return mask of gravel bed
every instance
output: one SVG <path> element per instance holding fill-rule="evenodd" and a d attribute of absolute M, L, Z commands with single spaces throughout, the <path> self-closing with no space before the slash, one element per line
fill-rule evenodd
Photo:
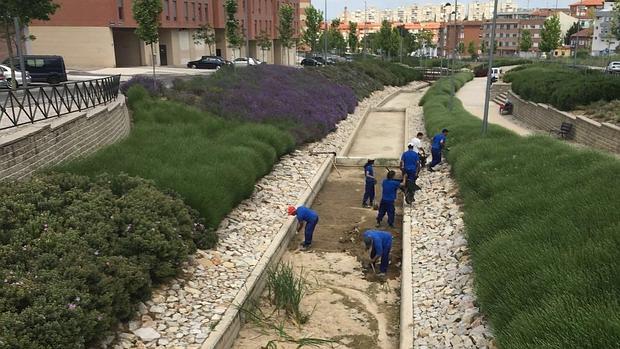
<path fill-rule="evenodd" d="M 376 105 L 388 95 L 396 91 L 396 87 L 387 87 L 361 102 L 354 113 L 338 124 L 337 129 L 322 140 L 305 146 L 282 158 L 275 166 L 272 172 L 257 182 L 254 194 L 238 206 L 224 219 L 217 231 L 220 241 L 214 250 L 199 250 L 183 268 L 184 275 L 161 286 L 153 292 L 152 300 L 139 304 L 139 311 L 131 322 L 120 324 L 116 334 L 108 337 L 98 348 L 177 348 L 198 349 L 221 318 L 277 233 L 286 220 L 286 206 L 298 202 L 307 187 L 306 181 L 310 182 L 327 155 L 310 156 L 309 151 L 337 151 L 346 143 L 368 107 Z M 416 87 L 418 83 L 413 83 L 406 88 Z"/>
<path fill-rule="evenodd" d="M 405 208 L 405 214 L 411 216 L 412 226 L 412 251 L 414 338 L 414 349 L 457 348 L 496 348 L 491 330 L 483 315 L 479 311 L 473 289 L 473 273 L 470 256 L 468 251 L 463 216 L 458 203 L 458 189 L 456 183 L 450 176 L 450 166 L 444 162 L 435 167 L 436 173 L 423 169 L 417 183 L 422 189 L 416 193 L 416 200 L 412 208 Z M 418 131 L 425 132 L 422 108 L 416 107 L 415 117 L 410 119 L 411 134 L 415 135 Z M 428 139 L 422 143 L 424 148 L 430 154 Z"/>

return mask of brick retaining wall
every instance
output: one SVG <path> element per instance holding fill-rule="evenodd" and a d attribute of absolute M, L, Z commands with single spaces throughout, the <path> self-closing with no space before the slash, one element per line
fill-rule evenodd
<path fill-rule="evenodd" d="M 130 130 L 130 118 L 124 96 L 121 95 L 113 102 L 105 106 L 98 107 L 87 112 L 77 113 L 61 117 L 47 124 L 35 124 L 27 126 L 22 126 L 20 130 L 5 136 L 0 135 L 0 180 L 26 178 L 38 169 L 55 165 L 69 159 L 90 154 L 103 147 L 114 143 L 128 135 Z"/>
<path fill-rule="evenodd" d="M 530 102 L 522 99 L 511 90 L 508 94 L 508 99 L 514 103 L 514 110 L 513 114 L 516 119 L 520 120 L 533 127 L 547 132 L 551 129 L 556 129 L 560 127 L 562 122 L 568 122 L 573 124 L 573 128 L 568 138 L 579 143 L 615 153 L 620 155 L 620 127 L 607 123 L 600 123 L 591 119 L 582 116 L 578 116 L 565 112 L 560 111 L 548 105 Z"/>

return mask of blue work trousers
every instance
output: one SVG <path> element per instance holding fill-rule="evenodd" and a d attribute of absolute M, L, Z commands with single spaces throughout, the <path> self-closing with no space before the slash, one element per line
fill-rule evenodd
<path fill-rule="evenodd" d="M 305 228 L 305 232 L 303 246 L 307 246 L 311 245 L 312 241 L 313 233 L 317 224 L 318 224 L 319 219 L 317 217 L 314 221 L 306 222 Z"/>
<path fill-rule="evenodd" d="M 433 148 L 431 149 L 432 157 L 432 161 L 429 166 L 431 168 L 440 163 L 442 158 L 442 154 L 441 149 L 437 149 Z"/>
<path fill-rule="evenodd" d="M 368 199 L 371 206 L 374 202 L 375 196 L 375 183 L 372 181 L 367 181 L 365 185 L 365 190 L 363 198 L 363 204 L 365 205 L 367 201 Z"/>
<path fill-rule="evenodd" d="M 388 201 L 382 200 L 379 207 L 377 219 L 377 223 L 381 223 L 382 220 L 386 213 L 387 213 L 388 217 L 388 223 L 389 227 L 394 225 L 395 216 L 395 212 L 394 201 Z"/>
<path fill-rule="evenodd" d="M 389 256 L 391 248 L 391 243 L 387 246 L 383 246 L 383 249 L 381 257 L 380 270 L 381 273 L 387 273 L 387 269 L 389 264 Z M 371 253 L 371 258 L 374 258 L 376 255 L 374 247 Z"/>

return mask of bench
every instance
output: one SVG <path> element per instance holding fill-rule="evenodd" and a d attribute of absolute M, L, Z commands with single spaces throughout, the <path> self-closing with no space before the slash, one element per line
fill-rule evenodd
<path fill-rule="evenodd" d="M 568 135 L 569 135 L 573 128 L 573 123 L 563 122 L 562 123 L 559 129 L 551 129 L 549 132 L 550 136 L 552 133 L 554 134 L 561 137 L 563 139 L 567 139 Z"/>

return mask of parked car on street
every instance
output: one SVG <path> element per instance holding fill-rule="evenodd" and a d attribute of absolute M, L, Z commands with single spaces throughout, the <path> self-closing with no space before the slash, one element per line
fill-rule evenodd
<path fill-rule="evenodd" d="M 12 76 L 10 66 L 0 65 L 0 87 L 5 88 L 12 88 L 16 82 L 16 88 L 24 84 L 24 79 L 23 79 L 21 71 L 17 70 L 15 72 L 15 81 L 12 80 Z M 25 79 L 27 83 L 31 83 L 32 81 L 30 74 L 26 70 L 26 77 Z"/>
<path fill-rule="evenodd" d="M 224 66 L 232 64 L 231 62 L 225 60 L 221 57 L 217 56 L 202 56 L 199 60 L 191 61 L 187 63 L 187 68 L 198 69 L 219 69 Z"/>
<path fill-rule="evenodd" d="M 58 84 L 58 83 L 67 81 L 67 77 L 65 65 L 63 57 L 50 55 L 24 55 L 25 69 L 31 75 L 32 82 L 41 83 Z M 14 56 L 13 61 L 15 68 L 19 67 L 20 60 Z M 6 59 L 3 64 L 10 67 L 10 60 Z"/>
<path fill-rule="evenodd" d="M 308 66 L 323 66 L 323 63 L 313 58 L 305 58 L 301 61 L 301 65 L 305 67 Z"/>
<path fill-rule="evenodd" d="M 620 73 L 620 61 L 613 61 L 609 63 L 605 70 L 608 73 L 612 73 L 616 74 Z"/>
<path fill-rule="evenodd" d="M 240 67 L 255 66 L 260 64 L 258 61 L 251 57 L 240 57 L 235 59 L 234 59 L 233 63 L 236 67 Z"/>

